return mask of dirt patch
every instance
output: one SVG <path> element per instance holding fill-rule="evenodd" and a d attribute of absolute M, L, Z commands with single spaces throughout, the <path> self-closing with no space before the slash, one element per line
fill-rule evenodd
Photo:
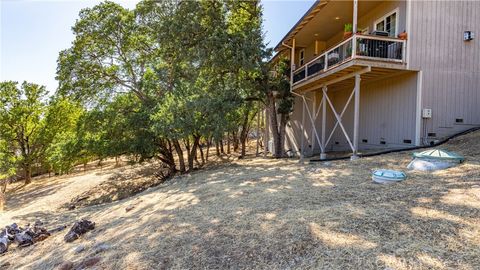
<path fill-rule="evenodd" d="M 148 163 L 144 164 L 139 164 L 132 166 L 125 166 L 117 170 L 105 181 L 76 196 L 69 202 L 62 205 L 62 208 L 70 209 L 71 210 L 78 207 L 90 206 L 95 205 L 113 202 L 127 198 L 139 193 L 147 189 L 158 185 L 167 180 L 167 169 L 163 168 L 158 163 Z M 158 173 L 162 171 L 164 173 Z"/>
<path fill-rule="evenodd" d="M 72 198 L 70 202 L 63 204 L 61 208 L 71 210 L 80 207 L 90 206 L 113 202 L 130 197 L 167 181 L 172 177 L 169 173 L 169 170 L 157 162 L 146 162 L 142 164 L 126 165 L 118 168 L 110 175 L 108 179 Z M 214 169 L 229 163 L 236 159 L 235 155 L 225 155 L 220 157 L 211 157 L 209 163 L 199 170 L 209 170 Z M 247 157 L 252 157 L 252 154 Z M 199 169 L 194 170 L 198 171 Z"/>

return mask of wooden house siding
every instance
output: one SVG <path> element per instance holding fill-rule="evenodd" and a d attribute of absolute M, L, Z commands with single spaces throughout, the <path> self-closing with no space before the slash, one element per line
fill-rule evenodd
<path fill-rule="evenodd" d="M 366 84 L 361 84 L 359 145 L 360 149 L 409 147 L 415 143 L 415 107 L 417 84 L 417 73 L 409 73 L 380 80 Z M 332 143 L 328 144 L 329 150 L 348 150 L 349 146 L 343 133 L 338 128 L 333 136 Z M 334 98 L 332 101 L 335 105 L 337 112 L 342 109 L 352 89 L 345 89 L 331 93 Z M 351 104 L 345 114 L 343 123 L 351 138 L 353 133 L 353 104 Z M 412 143 L 404 143 L 404 140 L 410 140 Z M 367 139 L 367 144 L 362 141 Z M 335 141 L 340 144 L 334 144 Z M 385 144 L 381 144 L 383 140 Z"/>
<path fill-rule="evenodd" d="M 370 33 L 374 31 L 374 22 L 381 18 L 390 12 L 396 10 L 398 10 L 397 18 L 398 22 L 398 27 L 397 31 L 400 33 L 406 30 L 406 0 L 402 1 L 388 1 L 384 2 L 370 11 L 365 15 L 360 17 L 358 20 L 358 29 L 360 30 L 368 28 Z M 326 44 L 328 48 L 333 46 L 341 42 L 343 38 L 343 30 L 328 40 Z"/>
<path fill-rule="evenodd" d="M 423 70 L 422 103 L 422 108 L 432 108 L 432 119 L 421 120 L 426 127 L 426 133 L 435 133 L 437 138 L 441 138 L 480 124 L 480 15 L 480 1 L 412 1 L 411 16 L 411 23 L 409 37 L 409 69 Z M 473 31 L 476 35 L 475 39 L 467 42 L 462 40 L 464 31 Z M 463 123 L 456 123 L 456 119 L 463 119 Z"/>
<path fill-rule="evenodd" d="M 374 31 L 374 25 L 375 21 L 382 17 L 386 14 L 394 10 L 398 10 L 397 18 L 398 22 L 398 34 L 406 30 L 406 20 L 407 7 L 406 0 L 399 1 L 387 1 L 380 4 L 366 14 L 362 16 L 358 19 L 358 29 L 364 29 L 368 27 L 370 33 Z M 319 39 L 319 55 L 326 50 L 331 48 L 343 41 L 343 29 L 340 31 L 328 39 L 329 40 L 321 41 Z M 297 47 L 295 53 L 295 65 L 300 68 L 299 57 L 299 53 L 303 48 L 305 51 L 305 63 L 306 63 L 316 57 L 315 53 L 315 42 L 311 42 L 308 46 L 302 47 Z"/>
<path fill-rule="evenodd" d="M 360 110 L 358 128 L 358 137 L 359 149 L 386 148 L 401 148 L 428 143 L 476 126 L 480 126 L 480 15 L 480 1 L 469 0 L 449 1 L 438 0 L 432 1 L 403 0 L 399 1 L 386 1 L 374 6 L 370 4 L 371 10 L 359 17 L 358 26 L 360 30 L 368 27 L 369 32 L 374 31 L 374 22 L 388 13 L 398 10 L 397 17 L 398 21 L 397 32 L 407 31 L 408 37 L 406 44 L 406 63 L 402 69 L 391 66 L 389 72 L 383 70 L 377 75 L 373 69 L 378 62 L 372 62 L 372 70 L 359 76 L 365 76 L 360 85 Z M 320 113 L 313 126 L 307 112 L 303 110 L 303 102 L 300 97 L 296 97 L 294 110 L 287 128 L 287 148 L 298 154 L 303 140 L 306 154 L 316 154 L 321 151 L 316 137 L 321 136 L 322 118 Z M 336 110 L 340 114 L 353 88 L 353 78 L 343 75 L 348 80 L 329 85 L 329 96 Z M 321 78 L 315 81 L 298 82 L 293 91 L 300 95 L 305 94 L 310 114 L 314 115 L 322 99 L 322 90 L 312 87 L 314 83 L 321 84 Z M 326 151 L 349 151 L 350 147 L 341 130 L 339 126 L 326 147 Z M 320 44 L 319 53 L 343 41 L 343 32 L 330 31 L 328 38 Z M 353 101 L 345 112 L 342 122 L 351 139 L 353 139 L 354 115 Z M 315 43 L 295 49 L 297 69 L 299 67 L 298 58 L 299 50 L 305 49 L 305 64 L 315 57 L 314 53 Z M 328 137 L 336 120 L 331 109 L 327 106 L 326 136 Z M 471 31 L 476 35 L 472 41 L 463 41 L 464 31 Z M 420 116 L 422 109 L 432 109 L 432 118 L 424 119 Z M 300 68 L 296 74 L 301 74 L 305 69 Z M 353 155 L 357 149 L 352 145 Z M 361 64 L 366 66 L 371 64 L 366 62 Z M 305 121 L 302 127 L 302 115 Z M 322 16 L 321 12 L 316 16 Z"/>
<path fill-rule="evenodd" d="M 361 149 L 390 148 L 409 147 L 415 143 L 415 124 L 417 80 L 417 73 L 412 72 L 396 76 L 365 84 L 361 83 L 359 148 Z M 297 142 L 300 149 L 303 134 L 306 153 L 312 153 L 311 145 L 315 147 L 312 152 L 319 153 L 320 149 L 312 130 L 312 126 L 306 111 L 305 122 L 302 129 L 302 99 L 296 96 L 293 114 L 287 127 L 287 149 L 297 151 L 296 147 L 288 142 Z M 328 95 L 335 107 L 337 114 L 341 112 L 353 88 L 353 84 L 347 88 L 331 88 Z M 339 126 L 327 147 L 327 151 L 336 151 L 349 150 L 348 144 Z M 348 134 L 352 139 L 353 131 L 353 103 L 349 104 L 342 121 Z M 319 90 L 306 95 L 308 108 L 313 114 L 313 101 L 316 100 L 316 106 L 317 110 L 323 95 Z M 327 105 L 327 138 L 336 121 L 331 110 Z M 321 112 L 315 122 L 317 133 L 321 135 Z M 403 140 L 411 140 L 411 144 L 406 144 Z M 380 144 L 380 141 L 386 141 L 385 145 Z M 368 143 L 362 143 L 365 138 Z"/>

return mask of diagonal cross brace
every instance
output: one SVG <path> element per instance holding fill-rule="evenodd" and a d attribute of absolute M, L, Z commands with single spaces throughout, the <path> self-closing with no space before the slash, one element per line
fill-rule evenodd
<path fill-rule="evenodd" d="M 331 108 L 334 115 L 337 120 L 337 122 L 342 130 L 353 152 L 354 151 L 355 151 L 354 147 L 348 134 L 341 121 L 341 118 L 336 111 L 331 101 L 326 93 L 326 92 L 327 91 L 323 90 L 327 101 Z"/>
<path fill-rule="evenodd" d="M 324 147 L 321 143 L 321 141 L 315 128 L 315 124 L 309 109 L 308 108 L 306 101 L 304 96 L 302 95 L 303 102 L 311 122 L 312 126 L 312 127 L 314 130 L 315 136 L 319 145 L 320 145 L 322 151 L 324 151 Z"/>
<path fill-rule="evenodd" d="M 354 95 L 355 91 L 356 90 L 353 90 L 346 103 L 341 113 L 340 114 L 340 118 L 343 118 L 343 116 Z M 339 124 L 339 122 L 337 121 L 334 126 L 325 144 L 328 144 L 334 133 Z"/>

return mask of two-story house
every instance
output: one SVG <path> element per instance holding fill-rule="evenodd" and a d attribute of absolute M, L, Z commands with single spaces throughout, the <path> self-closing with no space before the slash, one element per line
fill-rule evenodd
<path fill-rule="evenodd" d="M 421 1 L 411 0 L 377 1 L 352 0 L 348 1 L 321 0 L 316 2 L 276 46 L 277 56 L 289 57 L 292 66 L 291 90 L 295 97 L 295 105 L 287 129 L 286 147 L 298 155 L 308 156 L 320 154 L 323 159 L 329 151 L 351 151 L 354 158 L 359 150 L 386 148 L 404 148 L 428 144 L 467 129 L 480 125 L 480 15 L 480 1 Z"/>

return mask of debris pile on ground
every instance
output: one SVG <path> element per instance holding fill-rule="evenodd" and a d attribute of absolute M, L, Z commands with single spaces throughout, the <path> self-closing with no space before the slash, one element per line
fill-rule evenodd
<path fill-rule="evenodd" d="M 28 246 L 45 239 L 51 235 L 50 231 L 43 227 L 43 223 L 37 220 L 32 226 L 28 225 L 24 228 L 20 227 L 15 223 L 9 226 L 6 226 L 0 233 L 0 254 L 7 252 L 10 244 L 15 242 L 20 247 L 24 247 Z"/>
<path fill-rule="evenodd" d="M 67 242 L 73 242 L 74 240 L 78 239 L 80 235 L 84 234 L 89 231 L 94 229 L 95 227 L 95 223 L 88 220 L 82 219 L 79 221 L 75 222 L 75 223 L 67 234 L 65 235 L 64 240 Z"/>
<path fill-rule="evenodd" d="M 9 246 L 13 243 L 17 243 L 17 247 L 24 247 L 29 246 L 46 239 L 53 233 L 61 231 L 67 227 L 63 225 L 48 231 L 38 219 L 33 225 L 27 224 L 24 228 L 19 226 L 15 223 L 5 226 L 5 228 L 0 231 L 0 254 L 7 253 Z M 92 221 L 82 219 L 82 220 L 76 222 L 65 236 L 64 239 L 67 242 L 71 242 L 79 238 L 79 236 L 95 228 L 95 223 L 91 222 Z"/>

